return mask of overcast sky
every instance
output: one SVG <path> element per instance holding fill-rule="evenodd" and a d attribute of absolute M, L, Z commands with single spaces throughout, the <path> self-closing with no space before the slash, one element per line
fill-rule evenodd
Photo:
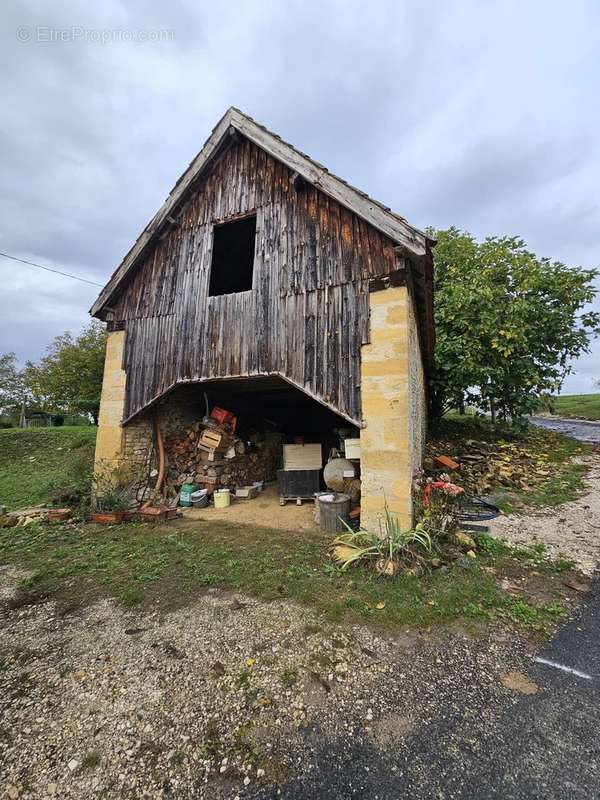
<path fill-rule="evenodd" d="M 326 2 L 141 2 L 11 2 L 2 5 L 0 164 L 0 250 L 104 283 L 229 105 L 235 105 L 355 185 L 397 210 L 417 227 L 455 225 L 482 237 L 489 234 L 520 234 L 535 252 L 574 265 L 600 265 L 600 5 L 596 2 L 421 2 Z M 99 289 L 0 258 L 0 352 L 14 350 L 21 359 L 39 359 L 51 338 L 67 329 L 79 330 Z M 600 378 L 600 345 L 596 341 L 593 353 L 581 359 L 563 391 L 594 391 L 593 378 Z"/>

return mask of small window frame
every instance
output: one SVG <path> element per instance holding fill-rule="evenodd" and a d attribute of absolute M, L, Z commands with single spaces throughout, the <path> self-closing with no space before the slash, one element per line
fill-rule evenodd
<path fill-rule="evenodd" d="M 212 224 L 211 258 L 208 279 L 208 297 L 221 297 L 234 294 L 242 294 L 254 290 L 256 250 L 257 214 L 255 210 L 242 215 L 238 215 L 222 220 L 214 220 Z M 246 246 L 250 244 L 250 234 L 246 231 L 238 231 L 238 242 L 221 240 L 222 235 L 220 232 L 229 227 L 242 224 L 249 228 L 248 222 L 252 222 L 252 236 L 251 259 L 249 250 L 245 252 L 246 264 L 238 268 L 240 273 L 237 277 L 237 283 L 245 288 L 228 289 L 223 276 L 223 271 L 226 267 L 227 253 L 227 244 L 231 248 L 239 247 L 244 245 L 243 238 L 247 238 Z M 243 277 L 251 279 L 243 281 Z"/>

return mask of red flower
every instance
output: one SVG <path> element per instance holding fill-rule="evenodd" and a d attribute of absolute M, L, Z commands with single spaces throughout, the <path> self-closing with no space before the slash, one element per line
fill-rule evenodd
<path fill-rule="evenodd" d="M 428 484 L 424 487 L 423 496 L 423 505 L 427 508 L 429 505 L 429 496 L 433 490 L 440 490 L 449 495 L 456 496 L 464 492 L 464 489 L 450 482 L 438 480 Z"/>

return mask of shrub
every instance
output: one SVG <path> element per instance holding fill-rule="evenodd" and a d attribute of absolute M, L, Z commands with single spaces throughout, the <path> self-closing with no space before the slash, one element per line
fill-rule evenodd
<path fill-rule="evenodd" d="M 68 470 L 51 479 L 47 485 L 47 489 L 50 505 L 57 507 L 66 506 L 83 509 L 89 506 L 92 481 L 88 457 L 81 455 L 76 458 Z"/>
<path fill-rule="evenodd" d="M 92 479 L 94 502 L 95 507 L 100 511 L 121 511 L 129 509 L 135 504 L 135 500 L 140 481 L 140 477 L 137 471 L 129 465 L 120 465 L 116 467 L 107 462 L 98 465 Z"/>

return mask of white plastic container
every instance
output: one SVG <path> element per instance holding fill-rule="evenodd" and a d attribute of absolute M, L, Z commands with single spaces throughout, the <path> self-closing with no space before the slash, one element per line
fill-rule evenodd
<path fill-rule="evenodd" d="M 208 493 L 206 489 L 202 489 L 192 493 L 191 496 L 192 507 L 197 508 L 202 508 L 207 506 L 208 502 Z"/>

